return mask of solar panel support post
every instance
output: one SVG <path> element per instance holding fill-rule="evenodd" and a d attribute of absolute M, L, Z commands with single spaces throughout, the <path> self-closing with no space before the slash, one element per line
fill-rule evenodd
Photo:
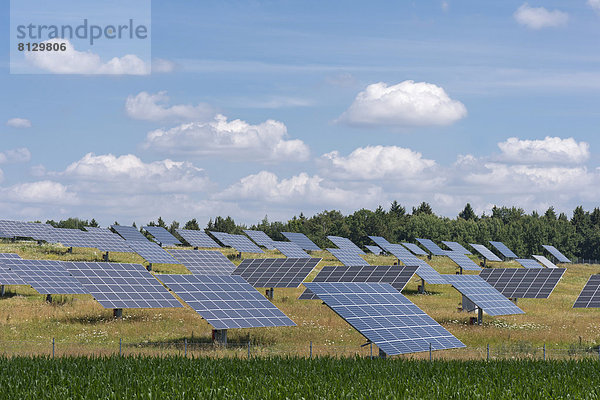
<path fill-rule="evenodd" d="M 487 267 L 486 261 L 488 260 L 485 258 L 484 257 L 482 267 L 485 268 Z"/>
<path fill-rule="evenodd" d="M 73 249 L 74 248 L 70 247 L 67 249 L 67 253 L 72 254 L 73 253 Z"/>
<path fill-rule="evenodd" d="M 236 256 L 237 259 L 242 259 L 242 252 L 239 252 Z"/>
<path fill-rule="evenodd" d="M 425 292 L 425 282 L 423 278 L 421 278 L 421 285 L 418 286 L 418 293 L 420 294 L 424 294 Z"/>
<path fill-rule="evenodd" d="M 46 297 L 45 301 L 49 303 L 52 303 L 52 296 L 51 294 L 47 294 Z"/>
<path fill-rule="evenodd" d="M 478 307 L 477 323 L 478 325 L 482 325 L 483 313 L 483 312 L 482 308 Z"/>
<path fill-rule="evenodd" d="M 2 296 L 2 298 L 5 294 L 5 287 L 4 285 L 0 285 L 0 296 Z"/>
<path fill-rule="evenodd" d="M 387 354 L 381 349 L 379 349 L 379 358 L 385 359 L 387 356 Z"/>
<path fill-rule="evenodd" d="M 273 300 L 274 296 L 274 289 L 272 286 L 271 288 L 266 290 L 266 295 L 269 300 Z"/>
<path fill-rule="evenodd" d="M 109 262 L 109 253 L 107 250 L 104 255 L 103 253 L 103 261 L 108 262 Z"/>
<path fill-rule="evenodd" d="M 116 308 L 118 309 L 113 309 L 113 317 L 116 318 L 121 318 L 123 310 L 120 308 Z"/>
<path fill-rule="evenodd" d="M 227 329 L 216 329 L 214 330 L 213 331 L 213 337 L 215 344 L 223 346 L 227 346 Z"/>
<path fill-rule="evenodd" d="M 148 272 L 149 271 L 152 271 L 152 263 L 149 263 L 147 267 Z"/>

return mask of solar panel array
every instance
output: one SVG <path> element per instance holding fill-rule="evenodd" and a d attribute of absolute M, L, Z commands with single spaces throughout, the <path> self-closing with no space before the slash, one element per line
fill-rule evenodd
<path fill-rule="evenodd" d="M 276 249 L 284 255 L 289 258 L 311 258 L 311 256 L 304 251 L 300 246 L 293 242 L 273 241 L 273 244 Z"/>
<path fill-rule="evenodd" d="M 426 256 L 429 254 L 426 252 L 417 245 L 413 243 L 404 242 L 400 243 L 409 250 L 416 255 Z"/>
<path fill-rule="evenodd" d="M 153 264 L 156 263 L 179 264 L 179 262 L 165 250 L 161 247 L 155 243 L 147 240 L 143 241 L 136 241 L 132 240 L 127 242 L 127 243 L 132 250 L 143 258 L 148 262 Z"/>
<path fill-rule="evenodd" d="M 147 232 L 154 237 L 154 239 L 162 245 L 166 245 L 170 246 L 175 245 L 181 245 L 182 243 L 174 236 L 168 231 L 164 228 L 159 226 L 144 226 L 143 229 Z"/>
<path fill-rule="evenodd" d="M 193 247 L 214 248 L 220 248 L 221 246 L 216 242 L 206 233 L 204 231 L 198 230 L 177 229 L 176 232 L 188 243 Z"/>
<path fill-rule="evenodd" d="M 494 241 L 489 241 L 489 243 L 493 245 L 504 257 L 509 258 L 518 258 L 518 256 L 503 243 L 502 242 Z"/>
<path fill-rule="evenodd" d="M 525 268 L 530 269 L 534 269 L 543 268 L 543 265 L 542 265 L 535 260 L 533 259 L 515 259 L 519 264 Z"/>
<path fill-rule="evenodd" d="M 445 255 L 445 251 L 442 249 L 430 239 L 416 238 L 416 240 L 434 255 L 442 256 Z"/>
<path fill-rule="evenodd" d="M 496 255 L 486 247 L 484 245 L 478 244 L 468 243 L 472 247 L 483 256 L 486 260 L 490 261 L 494 261 L 501 262 L 502 260 Z"/>
<path fill-rule="evenodd" d="M 364 266 L 356 267 L 324 266 L 312 282 L 360 282 L 387 283 L 399 291 L 403 289 L 415 273 L 418 267 L 382 266 Z M 318 299 L 318 297 L 307 288 L 300 296 L 299 299 Z"/>
<path fill-rule="evenodd" d="M 367 236 L 382 249 L 387 251 L 386 246 L 390 244 L 391 243 L 384 238 L 380 236 Z"/>
<path fill-rule="evenodd" d="M 105 228 L 93 227 L 86 227 L 87 234 L 92 242 L 93 242 L 95 247 L 103 251 L 114 252 L 131 252 L 131 250 L 124 239 L 120 236 Z"/>
<path fill-rule="evenodd" d="M 309 239 L 306 235 L 302 233 L 292 232 L 281 232 L 287 239 L 295 243 L 303 249 L 311 251 L 315 251 L 322 250 L 318 246 Z"/>
<path fill-rule="evenodd" d="M 361 258 L 359 254 L 345 249 L 336 249 L 328 248 L 327 250 L 345 266 L 358 266 L 369 265 L 363 258 Z"/>
<path fill-rule="evenodd" d="M 148 239 L 138 231 L 138 229 L 132 226 L 112 225 L 111 228 L 115 230 L 118 234 L 126 240 L 133 241 L 148 241 Z"/>
<path fill-rule="evenodd" d="M 447 251 L 446 254 L 451 260 L 464 270 L 479 271 L 482 269 L 466 255 L 458 252 L 451 251 Z"/>
<path fill-rule="evenodd" d="M 443 244 L 453 251 L 461 253 L 461 254 L 472 255 L 472 253 L 459 243 L 458 242 L 450 241 L 442 241 Z"/>
<path fill-rule="evenodd" d="M 446 281 L 472 302 L 487 313 L 493 316 L 501 315 L 520 314 L 524 313 L 523 311 L 482 278 L 477 275 L 445 275 Z"/>
<path fill-rule="evenodd" d="M 257 244 L 266 248 L 270 250 L 274 250 L 275 248 L 273 244 L 273 241 L 265 232 L 257 230 L 244 230 L 245 233 Z"/>
<path fill-rule="evenodd" d="M 566 263 L 571 263 L 571 262 L 568 258 L 552 245 L 542 245 L 545 249 L 553 255 L 559 262 Z"/>
<path fill-rule="evenodd" d="M 382 249 L 378 246 L 368 245 L 364 246 L 372 253 L 376 255 L 380 255 L 382 253 Z"/>
<path fill-rule="evenodd" d="M 600 274 L 594 274 L 596 275 L 591 275 L 589 279 L 576 300 L 572 308 L 596 308 L 600 307 Z"/>
<path fill-rule="evenodd" d="M 362 249 L 353 243 L 350 239 L 342 237 L 336 236 L 327 236 L 328 239 L 333 243 L 340 249 L 344 249 L 345 250 L 363 255 L 366 254 Z"/>
<path fill-rule="evenodd" d="M 386 250 L 394 255 L 402 263 L 407 266 L 418 266 L 417 275 L 428 283 L 433 284 L 446 284 L 444 277 L 432 267 L 423 260 L 418 258 L 401 245 L 388 243 L 386 246 Z"/>
<path fill-rule="evenodd" d="M 6 236 L 15 237 L 32 238 L 38 240 L 46 240 L 51 230 L 54 229 L 51 225 L 39 223 L 31 223 L 16 221 L 4 220 L 0 220 L 0 229 Z"/>
<path fill-rule="evenodd" d="M 566 270 L 567 269 L 530 269 L 508 268 L 495 268 L 493 269 L 486 269 L 481 272 L 479 276 L 508 298 L 548 298 L 556 286 Z"/>
<path fill-rule="evenodd" d="M 548 268 L 558 268 L 558 267 L 544 256 L 540 255 L 532 255 L 533 259 L 534 258 L 543 265 Z"/>
<path fill-rule="evenodd" d="M 465 347 L 465 345 L 390 285 L 383 283 L 356 283 L 348 282 L 340 283 L 318 282 L 313 282 L 304 284 L 335 312 L 388 355 L 393 355 L 426 351 Z"/>
<path fill-rule="evenodd" d="M 255 287 L 281 288 L 292 287 L 298 287 L 316 266 L 320 262 L 321 258 L 278 258 L 268 259 L 244 259 L 232 274 L 239 275 L 247 281 L 251 285 Z"/>
<path fill-rule="evenodd" d="M 172 249 L 168 251 L 193 274 L 202 275 L 215 275 L 213 276 L 230 275 L 234 271 L 236 267 L 224 254 L 219 251 L 198 250 Z"/>
<path fill-rule="evenodd" d="M 28 284 L 41 294 L 86 294 L 88 293 L 84 288 L 65 268 L 61 261 L 49 260 L 32 260 L 14 259 L 12 260 L 3 260 L 1 265 L 16 273 Z"/>
<path fill-rule="evenodd" d="M 223 232 L 211 232 L 210 233 L 226 246 L 231 247 L 235 249 L 239 252 L 260 253 L 265 253 L 247 237 L 242 235 L 225 233 Z"/>
<path fill-rule="evenodd" d="M 105 308 L 113 309 L 134 308 L 164 308 L 183 307 L 141 264 L 127 264 L 100 262 L 64 262 L 65 267 L 98 302 Z"/>

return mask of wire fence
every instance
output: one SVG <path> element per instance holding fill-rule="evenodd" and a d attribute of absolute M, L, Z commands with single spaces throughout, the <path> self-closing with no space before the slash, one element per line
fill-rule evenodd
<path fill-rule="evenodd" d="M 41 341 L 0 341 L 0 355 L 5 357 L 26 356 L 66 357 L 75 356 L 99 357 L 116 355 L 125 356 L 148 356 L 161 357 L 176 356 L 196 358 L 201 357 L 231 357 L 240 358 L 290 356 L 310 358 L 321 357 L 368 357 L 373 358 L 381 356 L 375 344 L 352 345 L 315 344 L 311 342 L 295 347 L 280 347 L 273 345 L 263 345 L 250 342 L 221 344 L 183 340 L 171 342 L 146 342 L 130 343 L 120 339 L 114 342 L 99 344 L 95 343 L 60 341 L 53 339 Z M 407 354 L 398 356 L 402 358 L 430 360 L 496 360 L 509 359 L 554 360 L 577 359 L 596 359 L 600 361 L 600 347 L 571 346 L 567 347 L 539 346 L 523 343 L 505 345 L 487 345 L 483 347 L 474 347 Z"/>
<path fill-rule="evenodd" d="M 575 264 L 590 264 L 588 265 L 596 264 L 600 264 L 600 260 L 592 259 L 578 258 L 575 260 Z"/>

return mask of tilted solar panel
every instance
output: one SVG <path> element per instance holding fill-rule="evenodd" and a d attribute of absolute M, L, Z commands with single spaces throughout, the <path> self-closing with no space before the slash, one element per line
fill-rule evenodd
<path fill-rule="evenodd" d="M 600 274 L 595 275 L 591 275 L 589 279 L 576 300 L 572 308 L 600 308 Z"/>
<path fill-rule="evenodd" d="M 181 245 L 180 241 L 168 231 L 164 228 L 159 226 L 144 226 L 143 229 L 147 231 L 151 235 L 153 236 L 155 240 L 159 242 L 162 245 Z"/>
<path fill-rule="evenodd" d="M 445 254 L 460 267 L 465 270 L 478 271 L 482 269 L 466 255 L 458 252 L 449 251 Z"/>
<path fill-rule="evenodd" d="M 367 236 L 382 249 L 387 251 L 386 246 L 390 244 L 392 244 L 384 238 L 380 236 Z"/>
<path fill-rule="evenodd" d="M 478 244 L 468 243 L 472 247 L 486 259 L 486 260 L 491 261 L 495 261 L 499 262 L 503 261 L 486 247 L 484 245 Z"/>
<path fill-rule="evenodd" d="M 303 249 L 311 251 L 315 251 L 322 250 L 318 246 L 311 241 L 306 235 L 302 233 L 292 232 L 281 232 L 287 239 L 295 243 Z"/>
<path fill-rule="evenodd" d="M 148 262 L 153 264 L 156 263 L 181 264 L 164 249 L 155 243 L 147 240 L 145 242 L 141 241 L 128 241 L 127 244 L 132 250 L 143 258 Z"/>
<path fill-rule="evenodd" d="M 244 230 L 245 233 L 257 244 L 266 248 L 270 250 L 274 250 L 275 248 L 273 244 L 273 240 L 263 231 L 251 230 Z"/>
<path fill-rule="evenodd" d="M 170 249 L 169 252 L 193 274 L 202 275 L 215 275 L 213 276 L 230 275 L 237 268 L 224 254 L 219 251 L 197 250 L 175 249 Z"/>
<path fill-rule="evenodd" d="M 401 256 L 397 256 L 398 260 L 406 266 L 417 266 L 418 268 L 416 274 L 422 279 L 431 284 L 447 284 L 447 283 L 443 276 L 437 271 L 423 260 L 419 259 L 413 255 L 408 256 L 404 255 L 399 255 Z"/>
<path fill-rule="evenodd" d="M 571 263 L 571 262 L 568 258 L 552 245 L 542 245 L 545 249 L 553 255 L 558 261 L 558 262 L 565 263 Z"/>
<path fill-rule="evenodd" d="M 327 250 L 345 266 L 358 266 L 369 265 L 363 258 L 361 258 L 359 254 L 352 251 L 349 251 L 345 249 L 336 249 L 328 248 Z"/>
<path fill-rule="evenodd" d="M 468 255 L 472 255 L 472 253 L 459 243 L 458 242 L 450 241 L 442 241 L 442 243 L 446 245 L 451 251 L 459 252 L 459 253 Z"/>
<path fill-rule="evenodd" d="M 535 260 L 533 259 L 517 259 L 519 258 L 515 259 L 519 264 L 525 268 L 532 268 L 534 269 L 539 268 L 543 268 L 543 265 L 542 265 Z"/>
<path fill-rule="evenodd" d="M 544 256 L 540 255 L 533 255 L 531 256 L 546 267 L 549 268 L 558 268 L 558 267 Z"/>
<path fill-rule="evenodd" d="M 327 236 L 328 239 L 333 243 L 340 249 L 344 249 L 345 250 L 363 255 L 366 254 L 362 249 L 353 243 L 350 239 L 342 237 L 336 236 Z"/>
<path fill-rule="evenodd" d="M 312 282 L 304 284 L 336 313 L 388 355 L 392 355 L 453 348 L 465 347 L 465 345 L 390 285 L 385 283 L 363 283 L 341 282 L 336 283 L 322 282 Z"/>
<path fill-rule="evenodd" d="M 380 255 L 382 253 L 382 249 L 378 246 L 368 245 L 364 246 L 372 253 L 376 255 Z"/>
<path fill-rule="evenodd" d="M 21 259 L 21 258 L 18 254 L 14 253 L 0 253 L 0 260 L 4 260 L 9 259 L 7 260 L 14 259 Z"/>
<path fill-rule="evenodd" d="M 91 227 L 86 227 L 87 234 L 96 249 L 97 248 L 102 251 L 115 252 L 131 252 L 131 248 L 128 246 L 126 241 L 120 236 L 105 228 Z"/>
<path fill-rule="evenodd" d="M 503 243 L 502 242 L 494 241 L 489 241 L 489 243 L 493 245 L 504 257 L 509 258 L 518 258 L 518 256 Z"/>
<path fill-rule="evenodd" d="M 430 239 L 416 238 L 416 240 L 434 255 L 443 256 L 445 252 L 443 249 L 442 249 Z"/>
<path fill-rule="evenodd" d="M 567 269 L 545 269 L 547 268 L 533 269 L 505 268 L 491 268 L 482 270 L 479 276 L 508 298 L 548 298 L 556 286 L 566 270 Z"/>
<path fill-rule="evenodd" d="M 211 238 L 208 234 L 203 231 L 195 230 L 177 229 L 176 232 L 188 243 L 193 247 L 212 248 L 220 248 L 221 246 Z"/>
<path fill-rule="evenodd" d="M 304 251 L 300 246 L 293 242 L 273 241 L 273 244 L 276 249 L 284 255 L 289 258 L 311 258 L 311 256 Z"/>
<path fill-rule="evenodd" d="M 132 226 L 112 225 L 111 228 L 117 232 L 124 239 L 130 241 L 148 241 L 148 239 L 138 231 L 138 229 Z"/>
<path fill-rule="evenodd" d="M 28 284 L 41 294 L 85 294 L 89 293 L 85 289 L 66 269 L 61 261 L 49 260 L 33 260 L 13 259 L 11 260 L 3 260 L 1 265 L 16 273 Z"/>
<path fill-rule="evenodd" d="M 232 234 L 221 232 L 211 232 L 210 233 L 226 246 L 231 247 L 235 249 L 239 252 L 260 253 L 265 253 L 247 237 L 242 235 Z"/>
<path fill-rule="evenodd" d="M 402 242 L 401 244 L 413 253 L 413 254 L 417 255 L 426 256 L 428 253 L 415 244 L 414 243 Z"/>
<path fill-rule="evenodd" d="M 247 281 L 251 285 L 255 287 L 277 288 L 288 287 L 298 287 L 316 266 L 320 262 L 320 258 L 275 258 L 271 259 L 244 259 L 232 274 L 239 275 Z"/>

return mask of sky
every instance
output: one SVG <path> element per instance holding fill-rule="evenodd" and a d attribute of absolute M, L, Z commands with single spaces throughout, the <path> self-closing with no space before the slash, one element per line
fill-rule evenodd
<path fill-rule="evenodd" d="M 587 209 L 600 206 L 600 108 L 600 0 L 548 1 L 498 1 L 346 2 L 288 1 L 133 1 L 126 7 L 110 6 L 102 13 L 87 0 L 58 0 L 51 11 L 37 0 L 20 0 L 40 3 L 35 8 L 0 6 L 0 134 L 0 219 L 30 220 L 96 218 L 102 225 L 144 223 L 157 219 L 207 222 L 210 217 L 231 215 L 238 223 L 254 224 L 267 215 L 270 220 L 285 220 L 301 213 L 308 215 L 335 209 L 347 214 L 361 208 L 387 207 L 395 199 L 409 210 L 425 200 L 438 215 L 456 217 L 468 201 L 480 215 L 496 206 L 515 206 L 542 213 L 550 206 L 569 215 L 578 204 Z M 131 18 L 150 23 L 147 41 L 99 41 L 94 46 L 75 39 L 47 39 L 67 46 L 66 52 L 16 52 L 15 21 L 27 19 L 32 9 L 40 11 L 34 21 L 75 21 L 88 17 L 106 24 Z"/>

